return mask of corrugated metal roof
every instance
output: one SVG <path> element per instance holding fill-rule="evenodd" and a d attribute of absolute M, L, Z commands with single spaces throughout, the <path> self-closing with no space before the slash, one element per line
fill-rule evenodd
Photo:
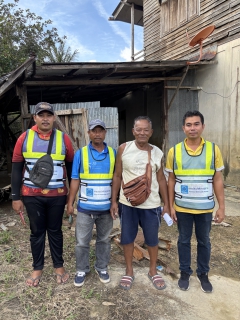
<path fill-rule="evenodd" d="M 80 109 L 82 108 L 87 109 L 87 119 L 88 123 L 94 119 L 100 119 L 105 122 L 107 130 L 106 138 L 105 141 L 107 144 L 117 150 L 119 144 L 118 125 L 118 109 L 111 107 L 100 108 L 100 101 L 95 102 L 75 103 L 53 104 L 55 111 L 63 110 L 76 109 Z M 84 137 L 82 125 L 82 119 L 80 115 L 71 115 L 72 120 L 68 122 L 68 127 L 72 128 L 71 129 L 72 136 L 77 143 L 78 146 L 81 147 L 84 145 Z M 31 104 L 30 108 L 31 114 L 34 114 L 34 110 L 35 106 Z"/>
<path fill-rule="evenodd" d="M 87 102 L 69 103 L 61 103 L 51 104 L 54 106 L 54 110 L 57 111 L 61 110 L 78 109 L 85 108 L 83 109 L 96 108 L 100 108 L 100 101 L 94 101 L 92 102 Z M 34 111 L 35 105 L 30 105 L 30 113 L 33 114 L 34 114 Z"/>

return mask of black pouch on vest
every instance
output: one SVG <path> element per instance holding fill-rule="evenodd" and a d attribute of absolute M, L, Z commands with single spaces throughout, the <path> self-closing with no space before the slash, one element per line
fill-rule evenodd
<path fill-rule="evenodd" d="M 53 130 L 49 141 L 48 149 L 47 154 L 38 159 L 31 170 L 26 166 L 26 170 L 28 171 L 29 175 L 29 179 L 32 183 L 40 188 L 45 189 L 48 185 L 53 175 L 54 169 L 53 161 L 50 155 L 52 147 L 55 130 Z"/>

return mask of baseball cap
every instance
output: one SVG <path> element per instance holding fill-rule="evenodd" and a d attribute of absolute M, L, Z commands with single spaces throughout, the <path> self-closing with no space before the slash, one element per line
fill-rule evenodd
<path fill-rule="evenodd" d="M 50 104 L 46 102 L 39 102 L 35 107 L 35 115 L 36 115 L 43 111 L 52 113 L 54 116 L 54 113 L 53 106 Z"/>
<path fill-rule="evenodd" d="M 105 129 L 106 129 L 106 126 L 104 122 L 99 119 L 94 119 L 96 120 L 91 120 L 89 124 L 89 130 L 91 130 L 95 128 L 96 126 L 100 126 Z"/>

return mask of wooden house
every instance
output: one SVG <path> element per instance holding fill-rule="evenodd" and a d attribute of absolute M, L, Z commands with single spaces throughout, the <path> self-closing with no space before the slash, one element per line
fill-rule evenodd
<path fill-rule="evenodd" d="M 167 61 L 198 60 L 199 54 L 199 45 L 192 48 L 188 44 L 190 39 L 206 26 L 215 25 L 215 30 L 208 38 L 203 41 L 203 54 L 201 62 L 209 60 L 208 64 L 198 64 L 188 69 L 183 82 L 179 85 L 179 81 L 169 83 L 167 80 L 164 84 L 164 103 L 167 110 L 166 137 L 166 150 L 183 138 L 181 131 L 181 119 L 186 110 L 199 110 L 205 117 L 205 126 L 204 137 L 218 144 L 222 151 L 225 165 L 224 176 L 227 184 L 234 185 L 240 185 L 240 104 L 239 100 L 240 88 L 240 0 L 121 0 L 109 20 L 116 20 L 131 23 L 132 47 L 132 61 L 137 54 L 133 51 L 134 45 L 134 25 L 142 25 L 144 41 L 143 48 L 144 60 L 149 61 Z M 180 89 L 176 97 L 176 88 Z M 175 100 L 171 100 L 175 94 Z"/>

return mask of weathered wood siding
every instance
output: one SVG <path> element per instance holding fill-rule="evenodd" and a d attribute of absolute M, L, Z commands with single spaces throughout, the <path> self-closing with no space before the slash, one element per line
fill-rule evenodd
<path fill-rule="evenodd" d="M 146 60 L 152 60 L 150 61 L 159 60 L 160 28 L 160 7 L 158 1 L 148 0 L 144 0 L 144 10 L 143 8 L 144 16 L 144 44 L 145 52 L 147 53 L 147 57 Z"/>
<path fill-rule="evenodd" d="M 191 0 L 166 0 L 160 5 L 158 0 L 144 0 L 144 44 L 146 60 L 171 60 L 187 58 L 198 51 L 199 45 L 192 49 L 188 45 L 188 40 L 186 34 L 187 27 L 190 39 L 199 31 L 206 26 L 213 24 L 217 27 L 213 33 L 209 38 L 204 41 L 204 48 L 213 43 L 221 44 L 239 37 L 240 33 L 240 0 L 200 0 L 195 2 Z"/>

